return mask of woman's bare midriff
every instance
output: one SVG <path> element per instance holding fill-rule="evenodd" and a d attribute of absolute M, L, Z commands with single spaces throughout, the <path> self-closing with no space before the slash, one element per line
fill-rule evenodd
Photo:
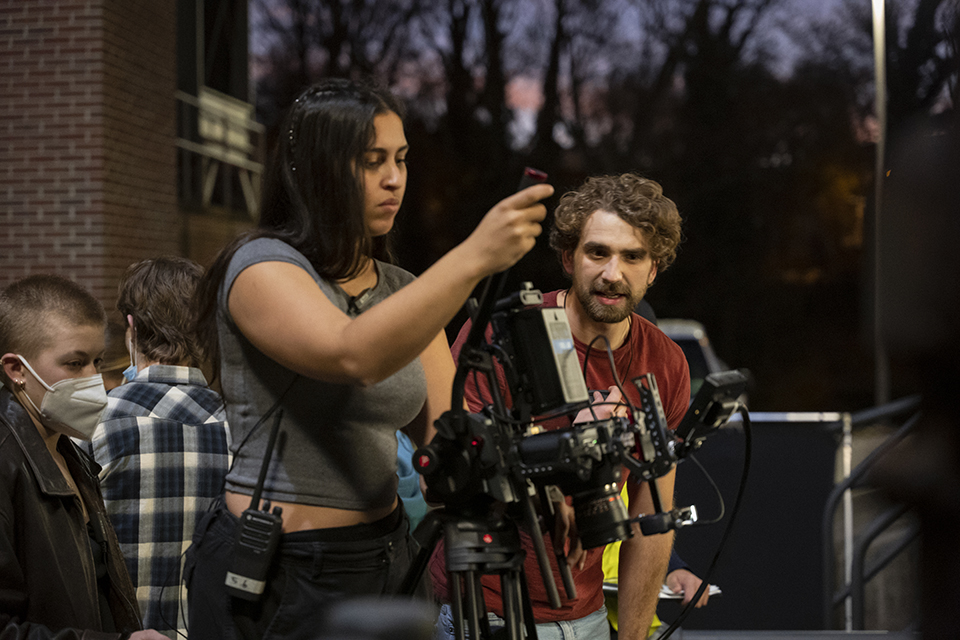
<path fill-rule="evenodd" d="M 391 506 L 365 511 L 356 511 L 277 501 L 271 502 L 271 508 L 278 506 L 282 508 L 283 533 L 348 526 L 375 522 L 387 516 L 398 506 L 396 498 Z M 250 505 L 251 497 L 247 495 L 226 491 L 226 504 L 229 511 L 239 518 Z"/>

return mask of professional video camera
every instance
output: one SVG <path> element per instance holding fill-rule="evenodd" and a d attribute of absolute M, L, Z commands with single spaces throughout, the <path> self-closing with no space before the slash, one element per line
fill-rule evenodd
<path fill-rule="evenodd" d="M 458 407 L 439 419 L 435 441 L 415 453 L 416 468 L 424 475 L 429 489 L 445 503 L 463 503 L 482 493 L 507 504 L 520 499 L 512 481 L 515 475 L 539 485 L 555 485 L 572 498 L 584 548 L 597 547 L 632 535 L 617 486 L 623 465 L 646 482 L 668 473 L 680 456 L 697 447 L 712 430 L 723 425 L 737 408 L 736 399 L 745 387 L 746 378 L 736 370 L 710 375 L 675 434 L 669 434 L 655 378 L 651 373 L 633 381 L 643 401 L 630 417 L 588 421 L 553 430 L 544 430 L 538 422 L 583 411 L 591 405 L 564 310 L 541 307 L 542 295 L 527 282 L 522 290 L 496 304 L 490 318 L 490 341 L 472 345 L 473 329 L 461 353 L 453 406 Z M 482 414 L 462 411 L 462 385 L 470 370 L 488 375 L 492 402 Z M 506 378 L 513 406 L 507 409 L 494 373 L 493 356 L 497 357 Z"/>
<path fill-rule="evenodd" d="M 428 514 L 415 533 L 422 547 L 400 590 L 412 594 L 432 552 L 442 534 L 450 582 L 455 638 L 464 640 L 463 618 L 467 619 L 470 638 L 490 637 L 479 575 L 499 574 L 506 627 L 500 637 L 519 638 L 525 625 L 528 639 L 537 637 L 523 572 L 523 559 L 517 522 L 522 521 L 533 545 L 548 600 L 553 609 L 561 606 L 533 498 L 538 496 L 547 531 L 553 530 L 555 488 L 572 498 L 579 536 L 585 549 L 633 536 L 632 523 L 618 491 L 624 465 L 637 481 L 649 483 L 654 511 L 637 519 L 644 536 L 665 532 L 696 520 L 694 508 L 663 510 L 655 480 L 670 471 L 679 458 L 730 417 L 747 380 L 737 372 L 728 372 L 728 379 L 704 383 L 704 397 L 693 417 L 688 413 L 676 440 L 668 431 L 654 375 L 648 374 L 633 380 L 641 399 L 640 407 L 632 406 L 614 368 L 612 372 L 629 411 L 627 416 L 598 419 L 586 385 L 564 309 L 542 307 L 543 296 L 527 282 L 521 290 L 501 300 L 506 271 L 487 279 L 480 301 L 471 308 L 472 327 L 460 353 L 450 409 L 436 421 L 437 434 L 430 444 L 414 452 L 413 466 L 425 477 L 429 497 L 445 506 Z M 464 388 L 469 375 L 485 375 L 491 395 L 490 404 L 479 414 L 464 409 Z M 552 544 L 568 599 L 578 597 L 561 544 Z M 517 190 L 546 179 L 546 174 L 527 167 Z M 498 372 L 505 377 L 507 397 L 501 395 Z"/>
<path fill-rule="evenodd" d="M 654 375 L 648 374 L 632 381 L 640 393 L 641 407 L 630 407 L 629 416 L 596 419 L 564 309 L 542 307 L 543 296 L 528 283 L 515 294 L 492 303 L 502 286 L 488 282 L 481 304 L 473 312 L 473 325 L 459 357 L 451 407 L 436 423 L 437 434 L 431 443 L 414 453 L 414 467 L 423 474 L 432 498 L 443 502 L 446 521 L 428 536 L 424 546 L 433 547 L 442 525 L 447 546 L 447 566 L 451 574 L 516 572 L 522 563 L 518 548 L 512 549 L 515 537 L 499 518 L 490 516 L 494 502 L 504 503 L 515 521 L 522 519 L 531 535 L 550 603 L 558 609 L 560 604 L 531 496 L 537 494 L 546 517 L 550 515 L 549 488 L 555 486 L 572 498 L 579 535 L 585 549 L 632 537 L 631 522 L 618 490 L 624 465 L 637 480 L 649 482 L 656 512 L 639 518 L 641 533 L 650 535 L 678 528 L 697 519 L 694 507 L 662 511 L 655 480 L 670 471 L 678 460 L 729 419 L 746 384 L 746 377 L 735 371 L 709 376 L 675 435 L 669 433 Z M 463 410 L 464 386 L 469 375 L 486 375 L 491 401 L 481 414 Z M 562 556 L 557 561 L 569 598 L 576 598 L 572 577 Z M 510 398 L 501 396 L 495 362 L 500 365 Z M 478 637 L 476 625 L 484 622 L 471 612 L 471 637 Z M 565 426 L 549 430 L 542 425 L 562 420 Z M 505 612 L 507 593 L 520 593 L 515 586 L 504 588 Z M 594 418 L 573 422 L 575 414 Z M 519 637 L 517 624 L 509 635 Z M 455 618 L 461 615 L 454 600 Z M 459 579 L 451 581 L 458 591 Z"/>

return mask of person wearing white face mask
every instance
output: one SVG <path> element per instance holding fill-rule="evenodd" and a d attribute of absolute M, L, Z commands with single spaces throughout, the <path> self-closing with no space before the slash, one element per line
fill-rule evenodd
<path fill-rule="evenodd" d="M 89 441 L 107 402 L 102 377 L 99 373 L 94 375 L 77 378 L 68 378 L 50 385 L 41 378 L 23 356 L 18 356 L 21 363 L 46 390 L 39 408 L 26 390 L 26 378 L 20 380 L 22 398 L 25 398 L 33 410 L 32 417 L 37 417 L 41 424 L 49 431 Z"/>
<path fill-rule="evenodd" d="M 41 275 L 22 279 L 0 292 L 0 355 L 2 387 L 0 391 L 0 637 L 159 640 L 164 637 L 152 630 L 141 631 L 137 603 L 115 536 L 107 519 L 96 476 L 97 466 L 77 449 L 68 436 L 89 440 L 108 401 L 98 366 L 104 347 L 105 314 L 101 304 L 80 286 L 61 277 Z"/>

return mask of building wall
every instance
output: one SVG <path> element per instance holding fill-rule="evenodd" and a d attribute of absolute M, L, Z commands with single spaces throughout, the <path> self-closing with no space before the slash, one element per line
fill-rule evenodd
<path fill-rule="evenodd" d="M 60 273 L 85 285 L 110 308 L 114 305 L 116 280 L 128 263 L 153 255 L 179 253 L 182 224 L 177 212 L 175 157 L 175 3 L 146 0 L 20 0 L 0 5 L 0 287 L 32 273 Z"/>

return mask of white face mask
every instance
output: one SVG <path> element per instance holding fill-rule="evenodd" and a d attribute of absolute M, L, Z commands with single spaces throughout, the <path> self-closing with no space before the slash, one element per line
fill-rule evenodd
<path fill-rule="evenodd" d="M 29 364 L 22 356 L 18 356 L 21 362 L 47 390 L 39 408 L 24 390 L 23 394 L 39 415 L 40 422 L 47 428 L 60 433 L 85 440 L 90 440 L 100 421 L 100 417 L 107 404 L 107 397 L 101 374 L 79 378 L 68 378 L 60 381 L 51 386 L 38 376 Z"/>

